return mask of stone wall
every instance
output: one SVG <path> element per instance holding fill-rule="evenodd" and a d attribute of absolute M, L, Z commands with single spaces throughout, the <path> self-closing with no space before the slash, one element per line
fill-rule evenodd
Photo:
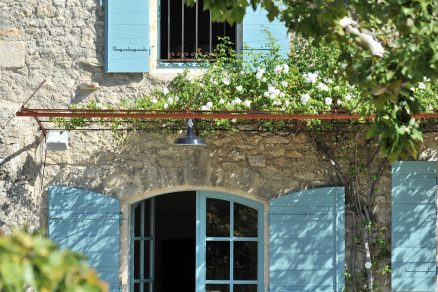
<path fill-rule="evenodd" d="M 70 150 L 63 152 L 47 152 L 36 123 L 30 118 L 18 118 L 13 116 L 42 80 L 47 81 L 29 103 L 30 108 L 63 108 L 72 103 L 91 100 L 109 103 L 115 102 L 123 98 L 134 98 L 148 92 L 155 86 L 161 86 L 175 72 L 166 70 L 152 74 L 107 74 L 103 72 L 103 27 L 104 11 L 97 0 L 30 0 L 26 1 L 2 0 L 0 6 L 0 228 L 28 225 L 30 229 L 46 226 L 46 198 L 48 185 L 57 184 L 86 188 L 120 197 L 124 202 L 139 199 L 153 193 L 162 193 L 186 188 L 197 189 L 219 189 L 233 193 L 251 196 L 264 200 L 292 191 L 313 187 L 330 185 L 326 172 L 319 160 L 312 145 L 305 135 L 295 133 L 273 134 L 260 132 L 248 133 L 221 133 L 208 139 L 207 146 L 203 148 L 173 146 L 174 135 L 166 136 L 139 133 L 130 135 L 124 144 L 115 141 L 110 132 L 73 132 L 70 136 Z M 379 222 L 389 225 L 390 217 L 390 169 L 386 168 L 375 202 L 375 210 Z M 422 159 L 438 160 L 438 135 L 428 134 L 425 146 L 420 155 Z M 347 237 L 354 221 L 347 218 Z M 156 37 L 151 43 L 156 45 Z"/>

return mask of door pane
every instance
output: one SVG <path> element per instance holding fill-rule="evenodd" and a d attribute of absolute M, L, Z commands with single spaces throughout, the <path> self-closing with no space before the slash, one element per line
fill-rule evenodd
<path fill-rule="evenodd" d="M 258 214 L 256 209 L 240 204 L 234 202 L 234 236 L 239 237 L 257 237 L 258 223 Z"/>
<path fill-rule="evenodd" d="M 140 245 L 141 241 L 139 240 L 135 240 L 134 243 L 134 279 L 139 279 L 140 277 L 140 264 L 141 258 L 140 251 Z"/>
<path fill-rule="evenodd" d="M 209 280 L 228 280 L 230 275 L 229 271 L 230 265 L 230 242 L 226 241 L 208 241 L 206 244 L 206 278 Z"/>
<path fill-rule="evenodd" d="M 234 264 L 233 262 L 234 269 L 234 280 L 257 280 L 257 242 L 253 241 L 234 241 Z"/>
<path fill-rule="evenodd" d="M 141 284 L 139 283 L 135 283 L 134 286 L 134 292 L 141 292 L 140 287 Z"/>
<path fill-rule="evenodd" d="M 245 285 L 242 284 L 238 285 L 234 285 L 234 287 L 233 291 L 236 292 L 257 292 L 257 285 L 253 284 L 251 284 Z"/>
<path fill-rule="evenodd" d="M 133 213 L 134 211 L 134 236 L 136 237 L 140 237 L 141 235 L 141 215 L 142 205 L 141 203 L 136 206 L 135 207 Z"/>
<path fill-rule="evenodd" d="M 206 287 L 206 292 L 228 292 L 229 290 L 229 285 L 227 284 L 207 284 Z"/>
<path fill-rule="evenodd" d="M 144 201 L 144 231 L 143 236 L 147 237 L 150 236 L 151 236 L 150 231 L 151 230 L 150 227 L 151 207 L 151 200 L 148 200 Z"/>
<path fill-rule="evenodd" d="M 206 201 L 206 237 L 230 237 L 230 202 L 228 201 L 217 199 L 208 198 Z"/>
<path fill-rule="evenodd" d="M 150 279 L 150 241 L 146 240 L 144 242 L 144 265 L 143 270 L 144 268 L 144 274 L 143 279 Z"/>

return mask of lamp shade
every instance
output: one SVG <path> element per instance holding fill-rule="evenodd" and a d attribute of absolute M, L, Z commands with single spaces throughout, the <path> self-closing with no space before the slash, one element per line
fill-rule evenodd
<path fill-rule="evenodd" d="M 193 132 L 193 121 L 190 119 L 189 118 L 187 132 L 186 136 L 180 137 L 177 138 L 175 142 L 176 145 L 192 145 L 205 146 L 205 140 L 202 138 L 196 136 Z"/>

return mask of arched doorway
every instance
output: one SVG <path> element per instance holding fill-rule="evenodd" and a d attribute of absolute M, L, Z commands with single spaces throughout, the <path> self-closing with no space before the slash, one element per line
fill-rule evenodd
<path fill-rule="evenodd" d="M 263 205 L 254 201 L 224 193 L 214 192 L 187 191 L 166 194 L 144 200 L 131 205 L 131 236 L 130 285 L 132 291 L 156 292 L 179 291 L 236 292 L 258 292 L 263 290 Z"/>

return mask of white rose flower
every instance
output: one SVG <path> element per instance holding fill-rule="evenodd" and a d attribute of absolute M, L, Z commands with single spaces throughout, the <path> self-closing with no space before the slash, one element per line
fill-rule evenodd
<path fill-rule="evenodd" d="M 239 85 L 240 86 L 236 86 L 236 90 L 239 92 L 242 92 L 243 90 L 243 86 Z"/>
<path fill-rule="evenodd" d="M 237 122 L 237 118 L 236 120 L 235 118 L 231 120 L 232 123 L 236 123 Z"/>
<path fill-rule="evenodd" d="M 284 64 L 283 67 L 283 72 L 287 74 L 289 72 L 289 68 L 288 64 Z"/>
<path fill-rule="evenodd" d="M 171 104 L 175 101 L 174 100 L 172 97 L 168 97 L 167 101 L 170 105 Z"/>
<path fill-rule="evenodd" d="M 280 65 L 276 65 L 278 66 L 275 66 L 274 71 L 275 75 L 276 73 L 277 75 L 282 73 L 283 69 L 284 68 Z"/>
<path fill-rule="evenodd" d="M 267 80 L 266 76 L 265 78 L 264 76 L 261 80 L 262 82 L 266 82 Z"/>
<path fill-rule="evenodd" d="M 166 87 L 164 88 L 163 89 L 163 94 L 166 95 L 170 92 L 169 91 L 167 87 Z"/>
<path fill-rule="evenodd" d="M 169 107 L 168 103 L 165 103 L 163 106 L 164 109 L 167 109 Z"/>
<path fill-rule="evenodd" d="M 238 98 L 235 98 L 232 102 L 232 104 L 237 105 L 235 104 L 240 104 L 241 102 L 242 101 Z"/>
<path fill-rule="evenodd" d="M 333 98 L 327 97 L 326 96 L 325 100 L 324 100 L 326 105 L 331 105 L 333 100 L 331 99 Z"/>
<path fill-rule="evenodd" d="M 286 106 L 289 106 L 290 102 L 289 100 L 286 100 L 285 103 Z"/>
<path fill-rule="evenodd" d="M 155 98 L 154 98 L 150 101 L 155 104 L 159 101 Z"/>
<path fill-rule="evenodd" d="M 276 89 L 273 85 L 269 84 L 268 87 L 268 92 L 270 93 L 274 93 Z"/>
<path fill-rule="evenodd" d="M 265 69 L 263 68 L 257 68 L 256 78 L 260 80 L 263 76 L 264 72 L 265 74 Z"/>
<path fill-rule="evenodd" d="M 419 82 L 421 83 L 418 83 L 418 88 L 421 89 L 425 89 L 426 87 L 426 86 L 423 82 Z"/>
<path fill-rule="evenodd" d="M 269 97 L 270 93 L 267 91 L 265 91 L 263 95 L 265 96 L 263 97 Z"/>
<path fill-rule="evenodd" d="M 342 103 L 340 99 L 337 100 L 337 105 L 341 105 L 341 103 Z"/>
<path fill-rule="evenodd" d="M 305 73 L 303 77 L 304 77 L 305 81 L 308 83 L 312 83 L 316 82 L 316 81 L 318 78 L 319 74 L 316 72 L 310 73 L 312 72 L 307 72 L 309 73 Z"/>
<path fill-rule="evenodd" d="M 353 97 L 349 94 L 348 94 L 344 97 L 345 101 L 349 102 L 352 98 Z"/>
<path fill-rule="evenodd" d="M 283 87 L 287 87 L 288 86 L 288 82 L 286 81 L 282 81 L 281 84 Z"/>
<path fill-rule="evenodd" d="M 225 85 L 230 85 L 230 81 L 228 77 L 227 76 L 223 78 L 222 81 Z"/>
<path fill-rule="evenodd" d="M 225 101 L 222 97 L 219 101 L 220 104 L 224 104 L 225 102 Z"/>
<path fill-rule="evenodd" d="M 279 96 L 282 98 L 286 97 L 285 96 L 285 93 L 284 92 L 280 92 Z"/>
<path fill-rule="evenodd" d="M 310 96 L 307 92 L 306 94 L 303 94 L 300 99 L 300 101 L 304 104 L 305 104 L 310 100 Z"/>
<path fill-rule="evenodd" d="M 178 102 L 179 101 L 179 97 L 177 96 L 174 97 L 175 102 Z"/>
<path fill-rule="evenodd" d="M 209 109 L 211 109 L 213 106 L 213 102 L 210 101 L 206 103 L 206 107 Z"/>
<path fill-rule="evenodd" d="M 204 104 L 201 108 L 201 110 L 206 111 L 210 109 L 205 105 Z"/>
<path fill-rule="evenodd" d="M 243 103 L 245 106 L 249 108 L 251 105 L 251 101 L 249 100 L 245 100 Z"/>
<path fill-rule="evenodd" d="M 281 101 L 275 100 L 274 102 L 273 100 L 273 105 L 281 105 Z"/>
<path fill-rule="evenodd" d="M 317 87 L 319 89 L 317 90 L 324 91 L 329 91 L 329 87 L 327 85 L 323 83 L 319 83 Z"/>

